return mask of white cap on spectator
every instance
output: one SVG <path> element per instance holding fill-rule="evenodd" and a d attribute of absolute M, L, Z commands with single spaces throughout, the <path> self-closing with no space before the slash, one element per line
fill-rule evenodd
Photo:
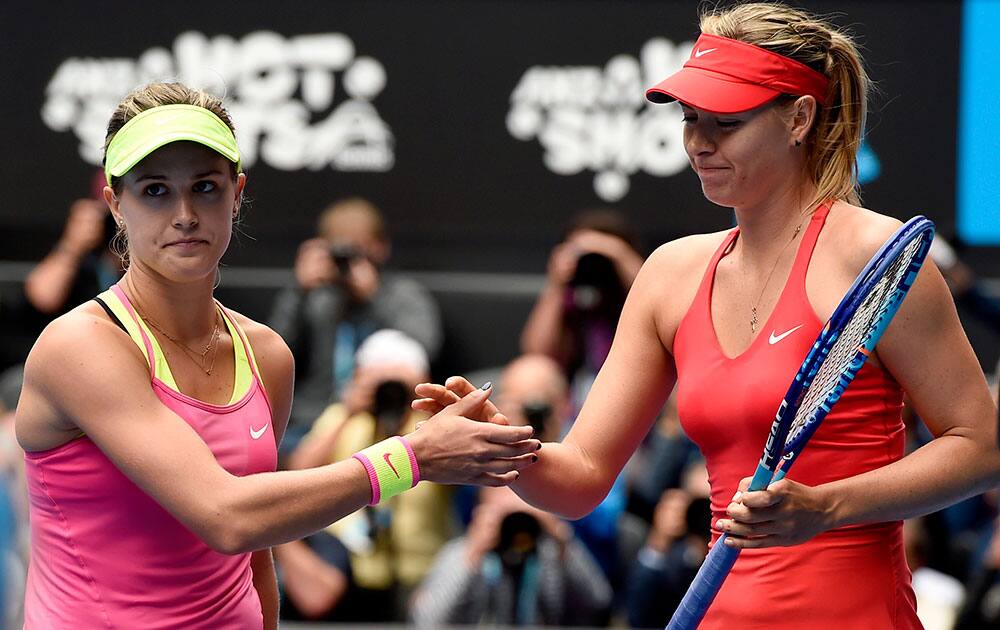
<path fill-rule="evenodd" d="M 427 353 L 421 344 L 401 331 L 393 329 L 382 329 L 367 337 L 357 350 L 355 357 L 356 367 L 369 367 L 390 364 L 396 365 L 404 364 L 422 373 L 429 373 L 429 361 Z"/>
<path fill-rule="evenodd" d="M 958 260 L 956 252 L 950 244 L 940 236 L 935 233 L 929 252 L 931 258 L 939 268 L 946 270 L 955 265 Z"/>

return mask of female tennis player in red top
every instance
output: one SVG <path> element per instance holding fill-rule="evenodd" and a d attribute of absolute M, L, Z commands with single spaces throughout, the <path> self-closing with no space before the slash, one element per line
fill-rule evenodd
<path fill-rule="evenodd" d="M 901 520 L 935 510 L 985 490 L 1000 480 L 994 404 L 939 271 L 928 262 L 880 344 L 811 441 L 790 477 L 761 492 L 743 493 L 781 399 L 813 341 L 865 263 L 900 223 L 858 206 L 854 163 L 864 126 L 868 81 L 855 45 L 831 24 L 780 4 L 760 2 L 704 14 L 701 34 L 683 68 L 646 93 L 652 102 L 680 101 L 687 154 L 709 201 L 735 210 L 739 228 L 722 233 L 691 236 L 663 245 L 648 259 L 631 289 L 611 351 L 573 427 L 562 443 L 543 446 L 541 461 L 511 486 L 532 504 L 570 516 L 587 514 L 605 495 L 676 385 L 682 425 L 705 454 L 710 475 L 715 530 L 729 532 L 731 544 L 745 549 L 701 626 L 728 629 L 821 628 L 860 630 L 919 627 L 901 539 Z M 903 458 L 902 399 L 904 390 L 937 439 Z M 418 406 L 434 411 L 471 387 L 455 377 L 447 386 L 420 385 Z"/>
<path fill-rule="evenodd" d="M 230 118 L 218 99 L 179 84 L 154 84 L 127 96 L 110 120 L 106 150 L 106 202 L 128 241 L 128 269 L 120 284 L 52 322 L 43 333 L 28 356 L 16 420 L 17 438 L 26 452 L 32 544 L 25 608 L 25 628 L 261 629 L 277 626 L 277 591 L 269 546 L 302 537 L 359 508 L 414 486 L 421 478 L 446 483 L 508 484 L 533 460 L 540 445 L 527 427 L 486 425 L 461 416 L 479 412 L 489 388 L 472 393 L 404 438 L 392 438 L 361 451 L 349 460 L 309 470 L 275 473 L 276 451 L 289 416 L 294 368 L 290 351 L 275 332 L 223 307 L 213 297 L 219 262 L 228 246 L 246 182 Z"/>

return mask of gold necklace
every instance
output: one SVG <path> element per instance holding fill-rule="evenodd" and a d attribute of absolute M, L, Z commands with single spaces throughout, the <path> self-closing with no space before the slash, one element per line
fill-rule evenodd
<path fill-rule="evenodd" d="M 185 343 L 169 334 L 158 324 L 144 313 L 135 300 L 136 292 L 129 278 L 125 278 L 133 297 L 132 305 L 142 320 L 146 322 L 170 341 L 182 349 L 206 375 L 212 375 L 217 355 L 217 342 L 220 336 L 219 313 L 217 308 L 215 311 L 214 326 L 212 336 L 209 343 L 198 353 L 193 350 Z M 210 365 L 206 369 L 207 354 L 212 352 Z"/>
<path fill-rule="evenodd" d="M 212 336 L 210 342 L 204 347 L 200 353 L 197 353 L 184 343 L 168 333 L 152 319 L 144 315 L 140 311 L 139 314 L 143 319 L 166 338 L 182 349 L 200 368 L 207 375 L 211 375 L 216 361 L 218 347 L 217 342 L 220 336 L 220 330 L 218 313 L 216 311 L 215 323 Z M 205 367 L 207 356 L 211 351 L 211 363 L 207 368 Z"/>
<path fill-rule="evenodd" d="M 765 291 L 776 268 L 781 259 L 784 252 L 795 239 L 800 232 L 805 220 L 804 216 L 790 238 L 781 249 L 763 285 L 760 293 L 756 301 L 752 306 L 751 311 L 750 325 L 752 334 L 756 333 L 758 322 L 758 307 Z"/>

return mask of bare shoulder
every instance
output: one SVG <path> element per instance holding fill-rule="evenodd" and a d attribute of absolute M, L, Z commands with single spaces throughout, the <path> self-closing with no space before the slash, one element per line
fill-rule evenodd
<path fill-rule="evenodd" d="M 855 276 L 885 242 L 902 224 L 899 220 L 867 209 L 838 201 L 831 210 L 821 237 L 825 244 L 824 250 L 836 254 L 843 266 L 843 271 L 851 277 Z"/>
<path fill-rule="evenodd" d="M 688 236 L 665 243 L 656 249 L 646 261 L 633 286 L 630 298 L 646 306 L 655 320 L 657 332 L 664 347 L 671 351 L 676 329 L 693 302 L 699 286 L 711 259 L 730 231 Z"/>
<path fill-rule="evenodd" d="M 699 281 L 712 256 L 730 231 L 726 230 L 719 232 L 686 236 L 660 245 L 649 257 L 644 265 L 644 269 L 648 268 L 647 274 L 669 274 L 669 277 L 680 277 L 687 278 L 695 274 Z"/>
<path fill-rule="evenodd" d="M 43 450 L 57 445 L 80 433 L 80 399 L 96 399 L 95 393 L 120 388 L 126 383 L 149 383 L 149 370 L 144 355 L 123 330 L 110 320 L 100 307 L 92 302 L 88 302 L 57 318 L 46 327 L 35 343 L 25 362 L 24 382 L 15 420 L 18 440 L 25 450 Z"/>
<path fill-rule="evenodd" d="M 48 376 L 56 378 L 76 364 L 86 364 L 98 357 L 112 355 L 125 362 L 121 369 L 136 369 L 147 372 L 148 368 L 143 354 L 122 329 L 108 317 L 100 307 L 92 302 L 87 302 L 52 321 L 42 332 L 29 354 L 25 366 L 25 380 Z M 84 373 L 91 379 L 114 378 L 114 374 L 89 370 Z"/>

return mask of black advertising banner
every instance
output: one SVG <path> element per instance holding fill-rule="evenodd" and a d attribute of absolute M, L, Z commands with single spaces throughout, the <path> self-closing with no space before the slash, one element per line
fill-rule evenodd
<path fill-rule="evenodd" d="M 729 226 L 731 213 L 705 201 L 684 157 L 677 106 L 648 106 L 642 91 L 683 63 L 697 34 L 697 2 L 299 2 L 291 3 L 7 3 L 0 11 L 4 96 L 2 196 L 0 216 L 6 260 L 36 260 L 58 234 L 70 200 L 86 194 L 100 155 L 105 123 L 115 102 L 132 87 L 156 79 L 178 79 L 225 95 L 235 119 L 250 178 L 245 234 L 227 257 L 232 266 L 291 266 L 297 242 L 313 233 L 316 214 L 331 200 L 355 194 L 370 198 L 386 212 L 395 242 L 395 268 L 541 273 L 547 251 L 572 213 L 596 205 L 624 210 L 645 236 L 648 249 L 672 237 Z M 953 233 L 955 205 L 955 148 L 961 2 L 801 2 L 851 27 L 864 46 L 870 72 L 878 84 L 862 163 L 867 206 L 899 217 L 925 213 L 947 234 Z"/>

